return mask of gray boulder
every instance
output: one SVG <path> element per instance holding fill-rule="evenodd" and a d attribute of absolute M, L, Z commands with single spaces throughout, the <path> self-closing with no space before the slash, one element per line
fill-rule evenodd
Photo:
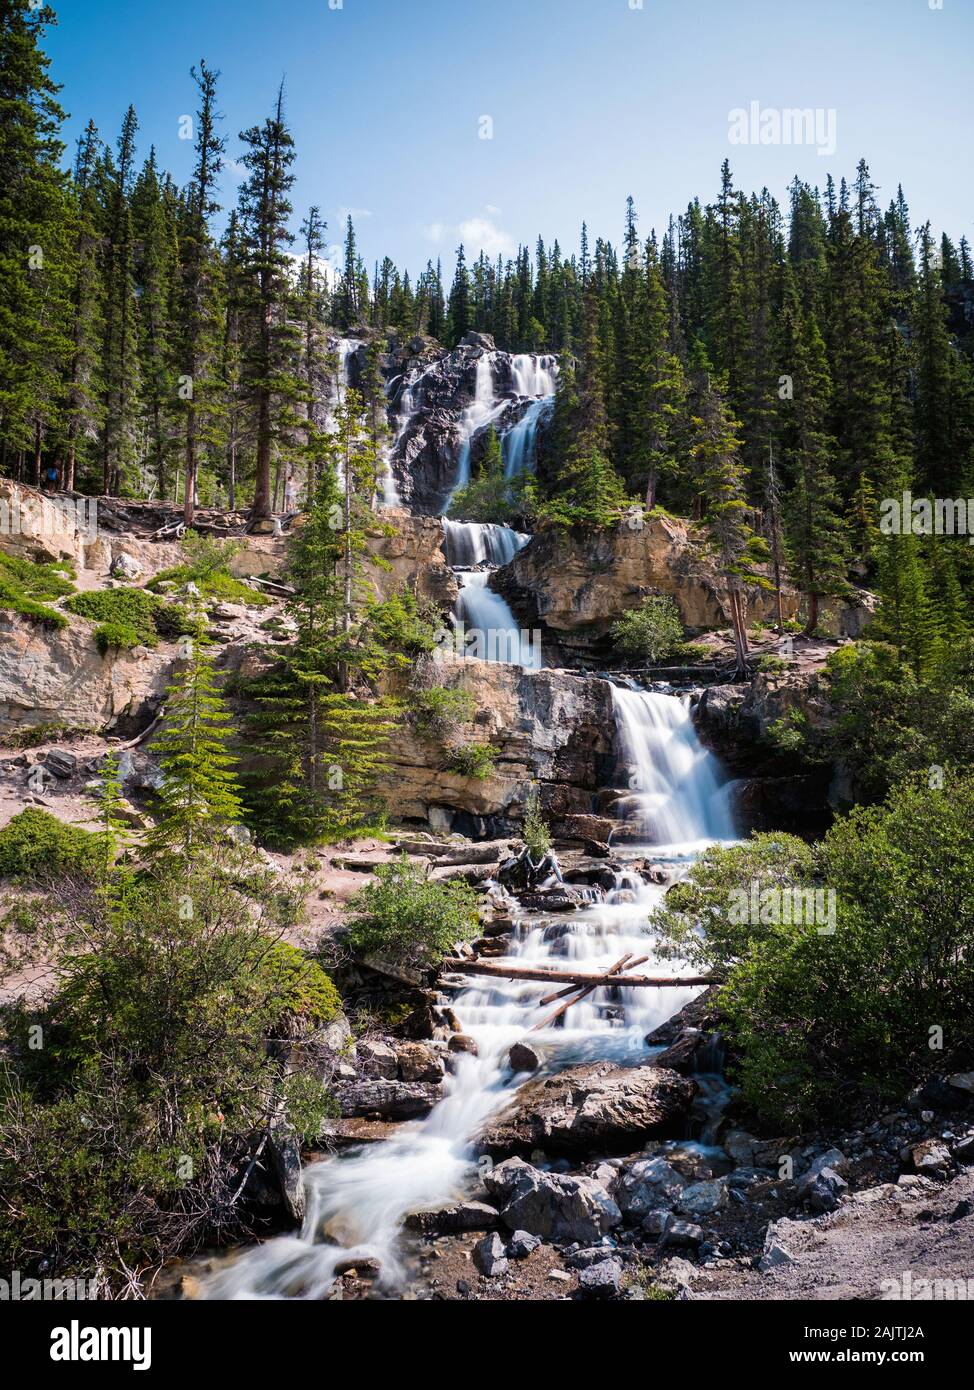
<path fill-rule="evenodd" d="M 655 1158 L 638 1161 L 627 1168 L 614 1188 L 614 1196 L 624 1216 L 640 1222 L 652 1210 L 669 1205 L 680 1199 L 687 1187 L 685 1180 L 662 1158 Z"/>
<path fill-rule="evenodd" d="M 466 1201 L 453 1204 L 442 1208 L 411 1213 L 405 1220 L 405 1228 L 427 1234 L 455 1234 L 474 1231 L 492 1231 L 498 1226 L 499 1219 L 496 1209 L 485 1203 L 474 1201 Z"/>
<path fill-rule="evenodd" d="M 583 1297 L 591 1299 L 607 1299 L 616 1297 L 620 1294 L 623 1274 L 623 1267 L 617 1259 L 604 1258 L 598 1262 L 591 1265 L 581 1271 L 578 1282 L 579 1291 Z"/>
<path fill-rule="evenodd" d="M 848 1185 L 843 1178 L 832 1169 L 827 1167 L 820 1172 L 806 1190 L 806 1197 L 813 1210 L 822 1213 L 831 1212 L 837 1208 L 848 1189 Z"/>
<path fill-rule="evenodd" d="M 343 1117 L 366 1115 L 387 1119 L 405 1120 L 428 1114 L 441 1097 L 440 1087 L 427 1083 L 410 1083 L 381 1079 L 339 1085 L 334 1091 Z"/>
<path fill-rule="evenodd" d="M 517 1259 L 525 1259 L 542 1244 L 540 1238 L 526 1231 L 515 1230 L 509 1242 L 508 1252 L 511 1257 Z"/>
<path fill-rule="evenodd" d="M 494 1278 L 506 1273 L 509 1267 L 504 1242 L 498 1234 L 492 1233 L 483 1237 L 474 1248 L 472 1256 L 475 1266 L 485 1277 Z"/>
<path fill-rule="evenodd" d="M 485 1187 L 506 1202 L 500 1213 L 502 1223 L 511 1231 L 524 1231 L 548 1241 L 587 1244 L 595 1244 L 621 1221 L 621 1212 L 606 1190 L 591 1178 L 551 1173 L 515 1159 L 516 1166 L 503 1164 L 484 1177 Z"/>

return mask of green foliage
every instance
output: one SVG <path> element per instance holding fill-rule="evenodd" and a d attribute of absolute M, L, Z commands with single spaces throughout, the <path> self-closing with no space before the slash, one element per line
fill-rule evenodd
<path fill-rule="evenodd" d="M 466 485 L 457 489 L 451 497 L 447 515 L 472 522 L 511 525 L 524 511 L 523 492 L 526 480 L 522 478 L 505 479 L 501 446 L 496 432 L 491 425 L 487 432 L 484 450 L 477 472 Z"/>
<path fill-rule="evenodd" d="M 669 595 L 652 595 L 645 598 L 639 607 L 629 610 L 611 629 L 612 640 L 617 651 L 623 656 L 646 659 L 654 663 L 663 662 L 675 655 L 684 640 L 683 625 L 674 600 Z"/>
<path fill-rule="evenodd" d="M 463 725 L 471 721 L 476 711 L 476 700 L 470 692 L 459 686 L 434 685 L 428 688 L 412 691 L 409 700 L 410 713 L 417 731 L 424 736 L 442 743 L 455 736 Z"/>
<path fill-rule="evenodd" d="M 418 657 L 432 652 L 436 646 L 436 636 L 443 623 L 435 607 L 422 601 L 411 590 L 403 589 L 384 600 L 370 600 L 366 605 L 363 618 L 362 637 L 377 645 L 381 665 L 386 665 L 391 657 L 395 664 L 404 667 L 409 665 Z"/>
<path fill-rule="evenodd" d="M 61 613 L 51 608 L 43 601 L 57 598 L 73 593 L 73 585 L 65 575 L 65 566 L 31 561 L 0 551 L 0 608 L 5 608 L 53 630 L 62 629 L 67 626 L 67 621 Z"/>
<path fill-rule="evenodd" d="M 269 605 L 273 600 L 230 574 L 228 565 L 240 547 L 238 542 L 224 541 L 188 530 L 183 537 L 182 546 L 186 556 L 185 562 L 160 572 L 147 585 L 150 590 L 157 591 L 163 584 L 174 583 L 180 586 L 190 583 L 195 584 L 203 598 L 260 607 Z"/>
<path fill-rule="evenodd" d="M 526 800 L 522 836 L 533 864 L 539 864 L 551 848 L 551 836 L 540 809 L 540 797 L 536 787 L 532 787 Z"/>
<path fill-rule="evenodd" d="M 197 642 L 185 667 L 166 693 L 166 715 L 160 735 L 151 745 L 151 751 L 157 755 L 164 779 L 158 795 L 160 817 L 147 842 L 151 853 L 174 852 L 190 861 L 203 843 L 241 817 L 242 809 L 234 774 L 236 760 L 230 751 L 231 717 L 222 699 L 212 661 Z"/>
<path fill-rule="evenodd" d="M 98 875 L 103 865 L 106 846 L 105 836 L 65 823 L 41 808 L 29 807 L 15 815 L 0 832 L 0 877 L 14 878 L 26 882 L 44 882 L 70 874 L 92 879 Z"/>
<path fill-rule="evenodd" d="M 718 1001 L 732 1048 L 740 1057 L 734 1074 L 747 1101 L 770 1124 L 790 1127 L 836 1117 L 858 1100 L 886 1104 L 927 1073 L 931 1065 L 929 1027 L 942 1026 L 947 1049 L 971 1047 L 970 1014 L 974 1001 L 974 914 L 968 886 L 974 845 L 974 778 L 968 774 L 933 790 L 923 778 L 899 784 L 883 807 L 861 808 L 838 820 L 819 847 L 783 835 L 760 835 L 744 847 L 711 850 L 671 892 L 655 920 L 684 958 L 714 973 L 721 984 Z M 782 896 L 793 888 L 834 894 L 832 923 L 827 898 L 787 919 Z M 758 913 L 741 909 L 756 902 Z"/>
<path fill-rule="evenodd" d="M 136 646 L 155 647 L 161 636 L 168 639 L 183 635 L 195 635 L 199 630 L 199 619 L 183 606 L 164 603 L 155 595 L 142 588 L 123 588 L 89 591 L 73 595 L 65 606 L 73 613 L 97 624 L 94 636 L 99 650 L 103 656 L 112 648 L 129 649 Z"/>
<path fill-rule="evenodd" d="M 352 950 L 362 958 L 376 953 L 391 960 L 434 965 L 460 941 L 469 939 L 477 925 L 476 894 L 464 881 L 428 882 L 419 869 L 403 855 L 399 859 L 378 867 L 372 880 L 350 900 L 347 940 Z"/>
<path fill-rule="evenodd" d="M 481 781 L 485 780 L 494 772 L 497 749 L 489 743 L 478 743 L 472 742 L 454 746 L 447 750 L 446 766 L 448 770 L 460 776 Z"/>

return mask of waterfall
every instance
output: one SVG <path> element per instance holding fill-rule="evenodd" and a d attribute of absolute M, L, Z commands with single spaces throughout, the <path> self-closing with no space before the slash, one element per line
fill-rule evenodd
<path fill-rule="evenodd" d="M 515 390 L 518 395 L 529 397 L 553 397 L 555 393 L 558 367 L 556 356 L 520 353 L 511 356 L 511 367 Z"/>
<path fill-rule="evenodd" d="M 330 1290 L 338 1263 L 369 1257 L 380 1259 L 383 1284 L 394 1290 L 405 1278 L 397 1246 L 403 1220 L 410 1212 L 443 1205 L 466 1194 L 478 1178 L 474 1140 L 487 1119 L 509 1099 L 517 1083 L 505 1061 L 508 1048 L 553 1011 L 539 1002 L 551 988 L 543 982 L 472 978 L 451 1001 L 463 1029 L 477 1040 L 478 1055 L 459 1055 L 442 1099 L 425 1119 L 399 1126 L 393 1139 L 315 1163 L 303 1172 L 308 1211 L 300 1234 L 275 1238 L 249 1250 L 204 1285 L 204 1298 L 320 1298 Z M 652 781 L 653 819 L 661 835 L 698 840 L 733 833 L 726 811 L 720 810 L 717 766 L 696 741 L 686 704 L 674 695 L 613 690 L 620 746 L 631 779 Z M 517 911 L 507 960 L 530 966 L 563 967 L 569 963 L 583 971 L 603 970 L 626 951 L 650 957 L 646 972 L 679 975 L 684 963 L 656 955 L 648 918 L 666 890 L 624 866 L 604 900 L 553 921 Z M 700 993 L 698 988 L 599 989 L 570 1009 L 559 1027 L 545 1027 L 531 1035 L 548 1072 L 578 1061 L 608 1059 L 630 1064 L 649 1060 L 644 1037 Z M 677 877 L 686 870 L 686 859 L 651 841 L 652 855 Z M 634 852 L 644 859 L 649 844 Z"/>
<path fill-rule="evenodd" d="M 472 442 L 475 434 L 492 422 L 506 407 L 506 399 L 498 400 L 495 394 L 493 375 L 493 360 L 496 354 L 483 351 L 476 364 L 474 398 L 462 413 L 459 423 L 461 441 L 457 464 L 457 471 L 452 490 L 443 507 L 444 513 L 448 510 L 454 494 L 470 482 Z"/>
<path fill-rule="evenodd" d="M 499 524 L 461 522 L 444 519 L 444 525 L 446 558 L 448 565 L 459 568 L 472 568 L 484 564 L 495 566 L 507 564 L 522 547 L 530 540 L 530 536 Z"/>
<path fill-rule="evenodd" d="M 488 587 L 490 570 L 474 570 L 467 572 L 460 572 L 457 576 L 460 587 L 455 616 L 458 627 L 462 629 L 468 654 L 475 658 L 518 665 L 530 670 L 538 670 L 541 666 L 541 655 L 529 632 L 520 630 L 507 602 Z"/>
<path fill-rule="evenodd" d="M 690 714 L 689 699 L 656 692 L 628 690 L 613 686 L 612 693 L 615 717 L 623 756 L 629 770 L 631 794 L 620 803 L 625 815 L 637 822 L 652 844 L 701 846 L 713 841 L 733 838 L 734 831 L 725 788 L 720 787 L 718 760 L 701 745 Z"/>
<path fill-rule="evenodd" d="M 503 435 L 502 446 L 505 478 L 511 478 L 526 471 L 534 472 L 537 433 L 540 422 L 552 409 L 553 398 L 542 398 L 531 403 L 518 421 Z"/>

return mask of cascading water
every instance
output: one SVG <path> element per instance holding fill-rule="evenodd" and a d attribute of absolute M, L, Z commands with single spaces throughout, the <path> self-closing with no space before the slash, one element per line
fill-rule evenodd
<path fill-rule="evenodd" d="M 507 404 L 504 399 L 498 400 L 495 394 L 493 375 L 493 362 L 495 354 L 491 352 L 483 352 L 476 362 L 474 398 L 462 413 L 459 423 L 461 440 L 454 486 L 443 508 L 443 513 L 447 511 L 455 494 L 470 482 L 472 442 L 476 433 L 483 429 L 501 414 Z"/>
<path fill-rule="evenodd" d="M 394 1289 L 405 1276 L 398 1239 L 404 1218 L 409 1212 L 443 1205 L 461 1195 L 476 1173 L 474 1139 L 488 1117 L 508 1099 L 516 1083 L 505 1060 L 508 1048 L 551 1012 L 539 1002 L 550 987 L 539 982 L 463 979 L 451 1004 L 462 1026 L 477 1041 L 478 1055 L 460 1055 L 443 1099 L 424 1120 L 401 1126 L 394 1139 L 345 1156 L 323 1160 L 304 1171 L 307 1213 L 301 1235 L 276 1238 L 244 1253 L 232 1266 L 212 1278 L 203 1293 L 210 1298 L 320 1298 L 330 1290 L 337 1266 L 368 1257 L 380 1259 L 383 1284 Z M 613 689 L 621 751 L 632 775 L 644 776 L 650 763 L 660 775 L 653 789 L 653 815 L 667 835 L 684 834 L 692 846 L 733 829 L 716 795 L 717 770 L 696 740 L 685 704 L 675 696 Z M 665 890 L 624 868 L 603 901 L 555 921 L 522 915 L 516 922 L 508 958 L 524 965 L 564 966 L 568 961 L 583 971 L 605 968 L 626 951 L 651 957 L 653 974 L 680 973 L 680 962 L 655 959 L 647 919 Z M 696 989 L 599 989 L 569 1010 L 561 1026 L 531 1034 L 549 1071 L 579 1060 L 608 1058 L 633 1063 L 647 1060 L 644 1036 L 693 998 Z M 678 854 L 672 864 L 674 877 L 686 868 Z M 653 857 L 666 863 L 666 853 L 654 843 Z M 690 759 L 677 752 L 675 739 L 683 745 Z"/>
<path fill-rule="evenodd" d="M 444 520 L 444 528 L 446 557 L 448 565 L 459 568 L 472 568 L 482 564 L 497 566 L 507 564 L 521 548 L 529 542 L 530 536 L 499 524 L 463 522 Z"/>
<path fill-rule="evenodd" d="M 510 359 L 514 388 L 518 395 L 534 398 L 517 421 L 502 437 L 502 447 L 505 477 L 512 478 L 526 471 L 534 471 L 537 436 L 540 424 L 550 413 L 554 403 L 558 369 L 557 359 L 553 356 L 539 356 L 531 354 L 517 354 Z"/>
<path fill-rule="evenodd" d="M 444 523 L 444 544 L 448 563 L 454 568 L 460 592 L 453 614 L 456 626 L 463 629 L 465 654 L 473 658 L 515 664 L 531 670 L 541 669 L 541 654 L 538 645 L 527 632 L 521 631 L 507 602 L 489 587 L 491 570 L 510 561 L 529 540 L 529 536 L 499 524 L 456 522 L 446 519 Z"/>

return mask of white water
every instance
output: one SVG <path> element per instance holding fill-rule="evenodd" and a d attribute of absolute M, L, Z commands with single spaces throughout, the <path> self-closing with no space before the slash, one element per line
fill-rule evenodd
<path fill-rule="evenodd" d="M 444 514 L 448 509 L 455 493 L 468 484 L 471 478 L 471 457 L 473 437 L 500 415 L 506 406 L 505 399 L 498 400 L 495 394 L 493 378 L 493 362 L 495 354 L 491 352 L 483 352 L 476 362 L 474 398 L 462 413 L 459 423 L 461 441 L 457 464 L 457 471 L 452 490 L 443 507 Z"/>
<path fill-rule="evenodd" d="M 505 477 L 510 479 L 526 471 L 531 472 L 535 471 L 535 455 L 538 429 L 542 419 L 550 412 L 553 402 L 553 396 L 532 402 L 522 416 L 503 437 L 502 450 Z"/>
<path fill-rule="evenodd" d="M 424 1120 L 402 1126 L 393 1140 L 312 1165 L 304 1173 L 309 1212 L 300 1235 L 276 1238 L 244 1253 L 232 1266 L 213 1278 L 204 1293 L 210 1298 L 321 1298 L 332 1285 L 336 1263 L 372 1255 L 382 1261 L 382 1281 L 394 1289 L 407 1275 L 399 1249 L 399 1233 L 406 1214 L 461 1197 L 476 1174 L 473 1140 L 489 1116 L 509 1098 L 515 1086 L 505 1059 L 510 1045 L 552 1012 L 538 1003 L 550 987 L 542 983 L 474 980 L 451 1001 L 463 1028 L 478 1042 L 478 1056 L 460 1055 L 456 1072 L 446 1082 L 447 1095 Z M 613 690 L 620 746 L 632 773 L 654 770 L 653 814 L 669 835 L 685 831 L 687 843 L 672 846 L 674 876 L 686 869 L 679 857 L 733 830 L 716 794 L 716 772 L 694 736 L 685 704 L 674 696 Z M 558 967 L 570 961 L 583 970 L 605 968 L 626 951 L 651 956 L 645 971 L 679 974 L 680 962 L 655 960 L 647 919 L 665 890 L 623 870 L 614 889 L 601 903 L 555 919 L 523 916 L 517 920 L 509 960 Z M 645 1035 L 692 999 L 697 989 L 598 990 L 568 1011 L 564 1026 L 531 1034 L 550 1070 L 583 1059 L 646 1060 Z M 666 859 L 659 845 L 652 845 L 653 858 Z"/>
<path fill-rule="evenodd" d="M 540 670 L 541 654 L 529 631 L 518 629 L 516 620 L 507 602 L 489 587 L 490 570 L 474 570 L 456 574 L 460 587 L 455 616 L 458 625 L 462 625 L 468 655 L 477 659 L 514 664 L 529 670 Z"/>
<path fill-rule="evenodd" d="M 552 355 L 540 355 L 523 353 L 512 355 L 511 364 L 515 390 L 518 395 L 529 397 L 553 397 L 556 389 L 558 366 L 556 357 Z"/>
<path fill-rule="evenodd" d="M 500 524 L 461 522 L 445 519 L 443 523 L 446 558 L 450 566 L 461 568 L 472 568 L 482 564 L 499 566 L 509 563 L 517 552 L 530 541 L 530 536 Z"/>

